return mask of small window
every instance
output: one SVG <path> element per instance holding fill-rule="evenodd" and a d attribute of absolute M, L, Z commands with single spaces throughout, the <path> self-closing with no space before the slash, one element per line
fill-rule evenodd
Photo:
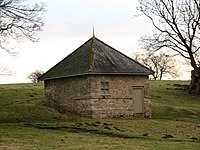
<path fill-rule="evenodd" d="M 109 94 L 109 82 L 101 82 L 101 91 L 103 95 L 105 95 Z"/>

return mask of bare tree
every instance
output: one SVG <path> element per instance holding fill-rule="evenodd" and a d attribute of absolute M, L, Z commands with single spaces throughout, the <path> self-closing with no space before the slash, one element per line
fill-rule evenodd
<path fill-rule="evenodd" d="M 199 43 L 200 43 L 200 0 L 138 0 L 140 5 L 136 8 L 143 14 L 150 19 L 153 25 L 156 29 L 156 32 L 150 36 L 142 37 L 141 41 L 143 41 L 145 49 L 152 50 L 156 51 L 166 47 L 186 59 L 190 61 L 190 64 L 193 69 L 192 74 L 192 78 L 190 86 L 190 92 L 194 91 L 195 92 L 200 94 L 200 69 L 198 61 L 196 56 L 199 51 L 200 47 Z"/>
<path fill-rule="evenodd" d="M 40 70 L 37 70 L 33 72 L 28 75 L 27 78 L 30 79 L 33 83 L 37 83 L 40 81 L 38 79 L 44 72 Z"/>
<path fill-rule="evenodd" d="M 148 68 L 154 71 L 154 72 L 153 76 L 154 80 L 160 80 L 164 77 L 162 76 L 167 76 L 176 77 L 180 76 L 180 74 L 176 67 L 176 60 L 172 58 L 174 57 L 166 54 L 162 52 L 158 53 L 147 51 L 146 52 L 134 54 L 136 61 L 140 62 L 142 64 Z"/>
<path fill-rule="evenodd" d="M 42 28 L 44 24 L 41 17 L 39 15 L 44 11 L 44 7 L 45 7 L 43 3 L 39 4 L 29 5 L 27 0 L 0 0 L 0 51 L 3 52 L 3 51 L 7 53 L 12 56 L 17 54 L 17 51 L 13 45 L 14 41 L 19 42 L 24 37 L 34 42 L 38 41 L 37 32 L 42 30 Z M 1 66 L 0 73 L 0 75 L 10 75 L 11 72 L 4 66 Z"/>
<path fill-rule="evenodd" d="M 6 52 L 10 54 L 14 54 L 15 52 L 10 49 L 8 45 L 10 45 L 8 43 L 13 39 L 18 41 L 22 38 L 20 37 L 25 37 L 34 42 L 38 40 L 36 33 L 41 30 L 44 24 L 41 17 L 38 16 L 44 11 L 44 4 L 35 4 L 32 6 L 28 5 L 25 0 L 0 0 L 0 48 L 6 50 Z"/>
<path fill-rule="evenodd" d="M 1 64 L 0 65 L 0 75 L 2 76 L 6 76 L 4 75 L 9 76 L 14 75 L 14 71 L 13 73 L 12 71 L 8 69 L 9 68 Z"/>

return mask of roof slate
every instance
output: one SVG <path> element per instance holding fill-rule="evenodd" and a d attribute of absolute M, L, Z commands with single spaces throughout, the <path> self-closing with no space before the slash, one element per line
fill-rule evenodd
<path fill-rule="evenodd" d="M 82 45 L 77 49 L 53 67 L 39 78 L 39 80 L 46 80 L 66 77 L 82 75 L 87 74 L 121 74 L 142 75 L 147 75 L 154 74 L 152 73 L 154 72 L 147 68 L 130 58 L 113 48 L 100 40 L 93 36 L 92 38 L 91 38 Z"/>

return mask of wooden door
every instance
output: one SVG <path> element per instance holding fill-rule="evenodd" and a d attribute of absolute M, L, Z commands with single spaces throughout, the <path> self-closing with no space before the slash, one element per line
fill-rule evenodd
<path fill-rule="evenodd" d="M 134 104 L 133 108 L 134 114 L 139 114 L 144 112 L 144 87 L 142 86 L 134 86 L 133 89 L 133 98 Z"/>

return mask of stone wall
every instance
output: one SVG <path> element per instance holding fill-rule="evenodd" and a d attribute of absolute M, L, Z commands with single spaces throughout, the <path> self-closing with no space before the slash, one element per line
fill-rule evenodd
<path fill-rule="evenodd" d="M 134 115 L 133 104 L 134 106 L 133 95 L 133 90 L 132 86 L 144 86 L 144 90 L 145 100 L 149 100 L 149 92 L 148 77 L 146 76 L 110 75 L 89 75 L 85 76 L 80 76 L 60 79 L 52 80 L 45 81 L 45 94 L 46 104 L 54 108 L 55 108 L 61 112 L 68 112 L 82 116 L 88 117 L 99 118 L 109 117 L 132 116 Z M 101 84 L 103 82 L 109 82 L 109 94 L 103 94 Z M 143 113 L 145 114 L 147 109 L 149 114 L 149 107 L 149 103 L 145 102 L 144 105 L 145 110 Z"/>
<path fill-rule="evenodd" d="M 79 114 L 79 112 L 84 113 L 84 111 L 87 111 L 88 114 L 90 110 L 91 110 L 89 101 L 90 97 L 91 84 L 90 77 L 88 76 L 77 76 L 79 77 L 64 78 L 60 79 L 50 80 L 45 81 L 45 97 L 46 103 L 47 105 L 56 109 L 63 113 L 68 112 L 75 114 Z"/>
<path fill-rule="evenodd" d="M 148 77 L 146 76 L 130 76 L 126 75 L 122 76 L 118 75 L 106 75 L 104 76 L 100 75 L 96 75 L 91 78 L 91 106 L 93 111 L 92 112 L 92 117 L 96 118 L 99 117 L 105 117 L 110 116 L 114 117 L 127 116 L 132 116 L 134 115 L 133 104 L 134 106 L 133 96 L 134 98 L 133 91 L 133 86 L 144 86 L 144 95 L 149 98 L 149 90 Z M 109 94 L 106 95 L 102 94 L 101 89 L 101 82 L 108 82 L 109 84 Z M 145 110 L 143 113 L 145 113 L 146 109 Z M 146 108 L 146 104 L 145 107 Z"/>

